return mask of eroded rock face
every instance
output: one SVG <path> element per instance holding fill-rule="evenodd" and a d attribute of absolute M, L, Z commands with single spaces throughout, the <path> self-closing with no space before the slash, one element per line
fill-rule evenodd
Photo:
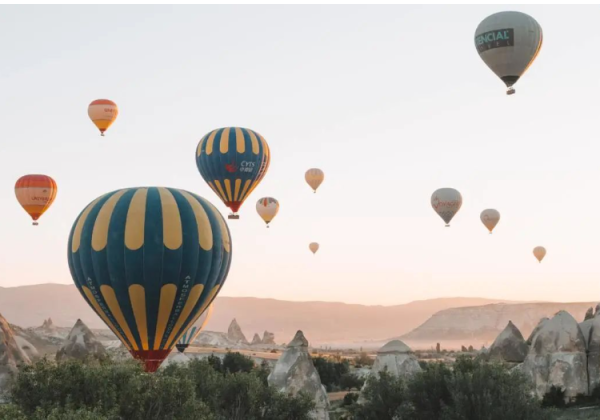
<path fill-rule="evenodd" d="M 57 353 L 56 358 L 58 362 L 68 359 L 84 360 L 91 357 L 101 359 L 107 358 L 107 353 L 105 348 L 97 339 L 91 330 L 79 319 L 78 319 L 62 346 Z"/>
<path fill-rule="evenodd" d="M 17 371 L 17 366 L 21 364 L 30 364 L 31 362 L 26 353 L 20 348 L 15 339 L 14 334 L 8 323 L 4 317 L 0 314 L 0 392 L 4 392 L 8 382 L 13 374 L 14 375 Z"/>
<path fill-rule="evenodd" d="M 235 318 L 234 318 L 229 326 L 227 336 L 229 340 L 235 343 L 249 344 L 247 340 Z"/>
<path fill-rule="evenodd" d="M 255 345 L 262 344 L 262 341 L 260 337 L 257 333 L 255 333 L 251 343 L 251 345 Z"/>
<path fill-rule="evenodd" d="M 584 319 L 584 321 L 591 319 L 594 317 L 594 310 L 591 306 L 586 312 Z"/>
<path fill-rule="evenodd" d="M 545 317 L 539 321 L 535 328 L 534 328 L 526 341 L 527 344 L 530 345 L 532 344 L 534 338 L 546 322 L 550 319 Z"/>
<path fill-rule="evenodd" d="M 498 336 L 492 345 L 489 351 L 489 359 L 498 360 L 511 363 L 520 363 L 524 361 L 528 353 L 529 348 L 518 328 L 510 321 L 505 328 Z"/>
<path fill-rule="evenodd" d="M 267 331 L 264 331 L 263 337 L 262 340 L 262 344 L 268 344 L 275 345 L 274 335 L 275 334 Z"/>
<path fill-rule="evenodd" d="M 532 378 L 537 396 L 541 398 L 553 385 L 565 389 L 565 398 L 572 398 L 579 394 L 588 394 L 588 384 L 587 359 L 585 340 L 578 323 L 570 314 L 564 311 L 560 311 L 550 320 L 545 322 L 533 339 L 530 351 L 523 364 L 519 365 L 519 369 Z"/>
<path fill-rule="evenodd" d="M 596 316 L 591 320 L 585 322 L 591 322 L 589 333 L 588 352 L 588 365 L 589 387 L 589 392 L 592 393 L 600 384 L 600 316 Z"/>
<path fill-rule="evenodd" d="M 315 405 L 315 409 L 312 413 L 312 417 L 317 420 L 329 420 L 328 409 L 329 411 L 329 402 L 326 391 L 321 382 L 318 372 L 314 366 L 308 350 L 308 342 L 301 331 L 298 331 L 293 339 L 288 345 L 286 349 L 278 360 L 268 378 L 268 384 L 281 392 L 289 394 L 295 395 L 302 391 L 313 398 Z"/>
<path fill-rule="evenodd" d="M 394 340 L 389 342 L 377 351 L 377 356 L 372 367 L 372 373 L 376 374 L 386 369 L 391 375 L 404 377 L 414 375 L 422 370 L 418 362 L 418 360 L 410 348 L 406 344 L 399 340 Z"/>

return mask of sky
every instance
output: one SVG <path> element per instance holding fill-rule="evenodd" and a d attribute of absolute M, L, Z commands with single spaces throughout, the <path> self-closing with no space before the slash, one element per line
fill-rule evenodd
<path fill-rule="evenodd" d="M 229 212 L 201 178 L 194 161 L 197 143 L 205 133 L 223 126 L 244 126 L 259 132 L 268 142 L 273 156 L 267 176 L 242 207 L 240 220 L 229 221 L 234 249 L 232 269 L 220 296 L 249 296 L 301 301 L 314 300 L 383 305 L 440 297 L 467 296 L 517 300 L 600 301 L 598 223 L 600 164 L 597 99 L 600 95 L 597 18 L 599 6 L 0 6 L 0 25 L 0 198 L 0 287 L 52 282 L 71 284 L 66 252 L 69 230 L 80 211 L 97 196 L 119 188 L 156 185 L 187 189 L 207 198 L 225 215 Z M 516 86 L 516 95 L 506 96 L 504 84 L 480 60 L 473 43 L 475 27 L 488 15 L 504 10 L 518 10 L 532 15 L 544 29 L 544 43 L 537 59 Z M 28 173 L 50 174 L 58 184 L 57 199 L 35 228 L 14 197 L 14 181 Z M 432 192 L 441 187 L 457 188 L 463 196 L 463 207 L 447 229 L 429 205 Z M 119 105 L 119 118 L 102 138 L 86 114 L 89 101 L 110 98 Z M 255 202 L 264 195 L 277 198 L 282 208 L 269 230 L 256 214 Z M 316 195 L 304 182 L 304 172 L 311 167 L 323 168 L 326 178 Z M 497 208 L 502 218 L 491 236 L 478 219 L 484 208 Z M 542 265 L 533 257 L 532 249 L 540 244 L 548 250 Z M 313 240 L 322 246 L 315 256 L 307 248 Z"/>

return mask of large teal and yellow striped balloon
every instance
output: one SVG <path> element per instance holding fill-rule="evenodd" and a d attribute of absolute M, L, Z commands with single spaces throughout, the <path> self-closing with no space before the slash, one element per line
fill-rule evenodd
<path fill-rule="evenodd" d="M 155 371 L 167 356 L 180 337 L 202 314 L 214 299 L 225 282 L 231 264 L 232 248 L 229 230 L 223 217 L 211 203 L 196 195 L 182 190 L 158 187 L 124 189 L 105 194 L 88 205 L 77 218 L 70 233 L 68 248 L 68 258 L 71 275 L 82 296 L 135 357 L 144 361 L 146 371 Z"/>
<path fill-rule="evenodd" d="M 249 129 L 236 127 L 229 127 L 214 130 L 204 136 L 198 144 L 196 154 L 196 161 L 198 169 L 201 175 L 215 193 L 233 213 L 229 218 L 239 218 L 236 214 L 245 200 L 258 185 L 265 175 L 270 163 L 270 151 L 267 143 L 261 135 Z"/>

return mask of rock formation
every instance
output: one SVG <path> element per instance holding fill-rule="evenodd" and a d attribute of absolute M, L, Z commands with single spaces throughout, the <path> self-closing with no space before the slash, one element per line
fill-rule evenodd
<path fill-rule="evenodd" d="M 78 319 L 62 346 L 57 353 L 56 358 L 58 362 L 68 359 L 72 359 L 83 360 L 90 357 L 101 359 L 107 358 L 107 353 L 105 348 L 97 339 L 91 330 L 79 319 Z"/>
<path fill-rule="evenodd" d="M 0 314 L 0 390 L 2 391 L 6 388 L 7 382 L 10 380 L 11 376 L 17 372 L 17 366 L 21 364 L 30 364 L 31 362 L 27 355 L 18 345 L 14 337 L 14 334 L 8 323 L 4 317 Z"/>
<path fill-rule="evenodd" d="M 549 322 L 549 318 L 545 317 L 541 319 L 540 320 L 534 329 L 533 329 L 526 342 L 529 345 L 531 345 L 535 336 L 544 325 L 548 320 Z"/>
<path fill-rule="evenodd" d="M 589 379 L 589 392 L 592 393 L 600 384 L 600 316 L 596 316 L 591 320 L 585 321 L 587 323 L 591 322 L 588 338 L 588 363 L 587 367 Z"/>
<path fill-rule="evenodd" d="M 257 345 L 262 344 L 262 341 L 260 337 L 257 333 L 255 333 L 251 343 L 251 345 Z"/>
<path fill-rule="evenodd" d="M 411 376 L 416 373 L 421 372 L 421 368 L 416 357 L 410 348 L 400 340 L 392 340 L 378 350 L 376 359 L 372 367 L 372 373 L 377 374 L 384 370 L 395 376 Z"/>
<path fill-rule="evenodd" d="M 247 340 L 235 318 L 234 318 L 229 326 L 227 335 L 228 339 L 234 343 L 239 344 L 249 344 Z"/>
<path fill-rule="evenodd" d="M 56 327 L 55 327 L 51 318 L 46 319 L 48 320 L 44 320 L 42 325 L 41 328 L 46 330 L 51 331 L 56 330 Z"/>
<path fill-rule="evenodd" d="M 591 319 L 594 317 L 594 310 L 591 306 L 586 312 L 585 314 L 584 321 Z"/>
<path fill-rule="evenodd" d="M 189 363 L 190 359 L 185 353 L 183 353 L 176 351 L 178 352 L 171 352 L 171 353 L 167 359 L 163 362 L 159 368 L 159 369 L 163 369 L 167 366 L 173 364 L 179 364 L 184 365 L 188 363 Z"/>
<path fill-rule="evenodd" d="M 14 335 L 15 340 L 17 344 L 25 353 L 32 361 L 39 358 L 40 356 L 39 352 L 35 346 L 24 337 L 18 335 Z"/>
<path fill-rule="evenodd" d="M 595 314 L 594 314 L 595 316 L 598 315 L 598 314 L 600 310 L 600 303 L 598 303 L 595 308 Z"/>
<path fill-rule="evenodd" d="M 518 366 L 519 370 L 530 376 L 534 383 L 537 396 L 541 399 L 553 385 L 562 388 L 565 392 L 565 397 L 569 399 L 579 394 L 588 394 L 588 378 L 585 340 L 577 322 L 570 314 L 564 311 L 560 311 L 550 320 L 545 322 L 533 339 L 530 351 L 523 364 Z"/>
<path fill-rule="evenodd" d="M 463 345 L 461 345 L 461 352 L 466 352 L 468 351 L 466 347 Z"/>
<path fill-rule="evenodd" d="M 516 363 L 520 363 L 524 361 L 528 353 L 529 348 L 518 328 L 510 321 L 509 322 L 505 329 L 501 332 L 493 343 L 489 351 L 489 355 L 490 359 L 500 360 L 505 362 Z"/>
<path fill-rule="evenodd" d="M 298 331 L 293 339 L 288 345 L 286 349 L 278 360 L 268 378 L 268 384 L 281 392 L 288 394 L 296 395 L 301 391 L 312 397 L 315 403 L 315 408 L 311 416 L 316 420 L 329 420 L 328 409 L 329 411 L 329 400 L 325 389 L 321 382 L 318 372 L 314 366 L 308 350 L 308 342 L 301 331 Z"/>
<path fill-rule="evenodd" d="M 263 336 L 262 340 L 262 344 L 276 345 L 275 344 L 274 337 L 275 337 L 273 333 L 266 331 L 265 330 Z"/>

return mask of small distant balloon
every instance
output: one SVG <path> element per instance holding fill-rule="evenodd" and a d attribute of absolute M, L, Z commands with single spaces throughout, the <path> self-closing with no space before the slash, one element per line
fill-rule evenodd
<path fill-rule="evenodd" d="M 319 248 L 319 244 L 315 242 L 313 242 L 309 244 L 309 248 L 312 253 L 315 255 Z"/>
<path fill-rule="evenodd" d="M 277 200 L 271 197 L 265 197 L 258 200 L 256 205 L 256 209 L 260 217 L 264 220 L 269 228 L 269 224 L 277 214 L 279 210 L 279 204 Z"/>
<path fill-rule="evenodd" d="M 541 263 L 544 258 L 546 254 L 546 250 L 544 247 L 540 246 L 534 248 L 533 253 L 537 260 Z"/>
<path fill-rule="evenodd" d="M 54 202 L 57 192 L 57 184 L 52 178 L 46 175 L 40 175 L 35 174 L 31 175 L 26 175 L 18 179 L 15 185 L 15 192 L 18 202 L 31 217 L 35 226 L 39 225 L 37 221 L 52 204 Z"/>
<path fill-rule="evenodd" d="M 507 86 L 507 95 L 515 94 L 514 85 L 530 66 L 538 55 L 542 45 L 543 35 L 541 26 L 530 16 L 521 12 L 509 11 L 497 13 L 487 17 L 480 23 L 475 32 L 475 46 L 480 56 L 485 63 Z"/>
<path fill-rule="evenodd" d="M 111 126 L 118 116 L 118 107 L 113 101 L 106 99 L 99 99 L 92 101 L 88 107 L 88 114 L 93 123 L 97 126 L 102 136 L 104 136 L 105 131 Z"/>
<path fill-rule="evenodd" d="M 493 230 L 498 223 L 500 219 L 500 214 L 497 210 L 493 209 L 487 209 L 481 212 L 480 218 L 483 224 L 488 229 L 490 234 L 491 234 Z"/>
<path fill-rule="evenodd" d="M 305 179 L 309 186 L 313 189 L 315 194 L 318 188 L 324 180 L 324 173 L 321 169 L 315 168 L 310 168 L 305 174 Z"/>
<path fill-rule="evenodd" d="M 431 204 L 435 212 L 443 219 L 447 227 L 451 226 L 449 224 L 452 219 L 460 209 L 462 205 L 462 196 L 458 191 L 452 188 L 441 188 L 434 192 L 431 198 Z"/>

